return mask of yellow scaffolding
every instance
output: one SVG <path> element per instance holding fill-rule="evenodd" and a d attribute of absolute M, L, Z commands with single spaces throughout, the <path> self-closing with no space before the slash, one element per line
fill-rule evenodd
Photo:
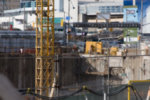
<path fill-rule="evenodd" d="M 37 14 L 36 21 L 36 55 L 35 72 L 35 92 L 40 95 L 49 96 L 50 92 L 50 87 L 52 86 L 54 79 L 54 0 L 36 0 L 36 16 Z"/>

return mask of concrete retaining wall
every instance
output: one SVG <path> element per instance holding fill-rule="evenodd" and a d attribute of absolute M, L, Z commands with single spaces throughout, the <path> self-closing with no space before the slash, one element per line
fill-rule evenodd
<path fill-rule="evenodd" d="M 108 57 L 93 55 L 79 55 L 75 57 L 77 58 L 72 58 L 76 56 L 64 56 L 65 58 L 66 59 L 62 58 L 64 60 L 61 60 L 60 67 L 62 72 L 61 73 L 61 83 L 62 85 L 77 84 L 82 84 L 82 82 L 90 82 L 98 80 L 100 80 L 99 82 L 100 82 L 104 81 L 102 80 L 104 75 L 105 79 L 106 81 L 109 74 L 110 78 L 110 82 L 112 85 L 117 84 L 124 84 L 128 83 L 129 80 L 143 80 L 150 79 L 150 66 L 149 68 L 150 62 L 150 57 L 148 56 L 138 56 L 120 57 L 110 57 L 108 60 Z M 108 68 L 108 64 L 109 66 L 109 71 Z M 112 59 L 112 63 L 111 61 Z"/>
<path fill-rule="evenodd" d="M 58 81 L 60 86 L 66 86 L 74 84 L 76 86 L 87 85 L 93 87 L 93 82 L 95 86 L 99 86 L 104 85 L 108 78 L 108 74 L 110 77 L 110 83 L 114 85 L 115 84 L 123 84 L 128 83 L 129 80 L 141 80 L 150 79 L 150 57 L 148 56 L 140 56 L 120 57 L 116 57 L 110 58 L 102 56 L 92 55 L 62 55 L 59 59 L 59 74 Z M 16 88 L 23 88 L 34 87 L 35 69 L 35 60 L 34 56 L 28 55 L 0 55 L 0 73 L 2 73 L 8 77 Z M 116 67 L 117 63 L 113 68 L 113 66 L 113 65 L 116 59 L 116 63 L 119 62 L 121 66 Z M 113 59 L 113 63 L 108 63 L 108 59 L 109 60 L 110 60 Z M 108 64 L 109 64 L 110 67 L 108 71 Z"/>
<path fill-rule="evenodd" d="M 5 55 L 0 55 L 0 73 L 3 74 L 8 77 L 15 87 L 19 88 L 19 89 L 31 87 L 34 87 L 34 77 L 35 73 L 34 75 L 35 62 L 34 57 L 30 55 L 11 55 L 3 54 Z"/>

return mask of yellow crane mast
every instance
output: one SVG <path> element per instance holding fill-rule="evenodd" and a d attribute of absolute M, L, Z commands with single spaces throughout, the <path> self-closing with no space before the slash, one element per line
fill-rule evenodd
<path fill-rule="evenodd" d="M 35 92 L 40 95 L 49 96 L 50 92 L 50 87 L 52 86 L 54 79 L 54 0 L 36 0 L 36 35 L 36 52 L 35 75 Z"/>

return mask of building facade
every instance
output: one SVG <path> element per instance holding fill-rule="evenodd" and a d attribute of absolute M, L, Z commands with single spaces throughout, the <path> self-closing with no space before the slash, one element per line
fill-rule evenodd
<path fill-rule="evenodd" d="M 20 0 L 0 0 L 0 15 L 3 15 L 3 11 L 6 10 L 18 8 L 20 7 Z"/>
<path fill-rule="evenodd" d="M 0 19 L 1 19 L 0 22 L 0 26 L 4 26 L 2 25 L 7 22 L 7 23 L 10 22 L 8 23 L 13 23 L 13 27 L 15 28 L 19 28 L 21 30 L 25 30 L 25 27 L 28 26 L 35 26 L 36 21 L 35 23 L 36 15 L 35 13 L 36 9 L 36 4 L 35 0 L 34 1 L 32 0 L 28 1 L 30 0 L 24 0 L 20 1 L 20 6 L 16 9 L 5 10 L 4 13 L 5 16 L 1 16 Z M 58 27 L 60 27 L 61 20 L 64 20 L 64 22 L 77 22 L 78 20 L 78 0 L 55 0 L 55 25 Z M 19 23 L 18 24 L 18 25 L 15 24 Z M 70 18 L 69 20 L 67 19 Z M 23 24 L 28 24 L 26 25 Z"/>
<path fill-rule="evenodd" d="M 88 2 L 83 2 L 83 0 L 78 0 L 80 1 L 79 4 L 79 21 L 82 22 L 96 22 L 97 18 L 97 14 L 109 14 L 110 16 L 110 21 L 116 21 L 123 22 L 123 0 L 106 0 L 108 1 L 104 0 L 85 0 Z"/>

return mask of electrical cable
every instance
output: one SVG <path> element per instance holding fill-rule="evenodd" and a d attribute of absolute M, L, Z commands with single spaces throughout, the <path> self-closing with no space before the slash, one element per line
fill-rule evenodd
<path fill-rule="evenodd" d="M 136 100 L 138 100 L 138 96 L 136 94 L 136 89 L 135 91 L 132 85 L 131 88 L 136 98 Z"/>
<path fill-rule="evenodd" d="M 129 85 L 124 85 L 123 87 L 117 90 L 112 92 L 109 94 L 107 95 L 112 96 L 113 96 L 120 93 L 129 87 L 127 86 Z"/>
<path fill-rule="evenodd" d="M 34 89 L 29 89 L 31 88 L 26 89 L 22 89 L 18 91 L 20 92 L 24 95 L 25 94 L 30 94 L 39 98 L 46 99 L 53 99 L 51 100 L 62 99 L 67 98 L 75 95 L 79 93 L 84 91 L 88 91 L 88 92 L 98 96 L 103 96 L 103 92 L 99 93 L 94 91 L 91 89 L 89 89 L 85 86 L 84 86 L 75 92 L 68 95 L 56 97 L 52 97 L 52 98 L 45 96 L 40 95 L 33 92 L 31 92 L 36 90 Z M 111 92 L 109 95 L 110 96 L 116 95 L 117 94 L 121 92 L 127 88 L 129 86 L 126 85 L 116 91 Z"/>
<path fill-rule="evenodd" d="M 82 88 L 73 93 L 68 95 L 56 97 L 49 97 L 37 94 L 33 92 L 29 91 L 27 93 L 27 91 L 23 93 L 30 94 L 39 98 L 46 99 L 50 100 L 48 99 L 55 100 L 67 98 L 71 96 L 75 96 L 74 95 L 81 92 L 82 90 Z"/>
<path fill-rule="evenodd" d="M 144 100 L 143 99 L 135 87 L 133 87 L 137 94 L 140 98 L 140 100 Z"/>
<path fill-rule="evenodd" d="M 103 96 L 103 91 L 100 95 L 99 93 L 87 88 L 86 86 L 83 86 L 82 89 L 83 90 L 87 91 L 98 96 Z"/>
<path fill-rule="evenodd" d="M 20 89 L 19 92 L 23 94 L 21 95 L 30 94 L 39 98 L 46 99 L 50 100 L 49 99 L 53 100 L 60 99 L 68 98 L 77 94 L 81 92 L 86 91 L 95 95 L 99 96 L 103 96 L 103 91 L 99 92 L 95 92 L 94 90 L 90 89 L 85 86 L 83 86 L 83 87 L 79 89 L 73 93 L 63 96 L 55 97 L 49 97 L 37 94 L 32 91 L 36 91 L 35 90 L 34 88 L 30 89 L 32 88 L 22 89 Z M 131 85 L 123 85 L 122 87 L 114 91 L 109 93 L 110 94 L 106 94 L 109 96 L 113 96 L 116 95 L 120 93 L 129 87 L 131 88 L 136 98 L 136 100 L 139 100 L 138 98 L 140 98 L 140 100 L 142 100 L 144 99 L 140 96 L 140 95 L 136 88 Z"/>

